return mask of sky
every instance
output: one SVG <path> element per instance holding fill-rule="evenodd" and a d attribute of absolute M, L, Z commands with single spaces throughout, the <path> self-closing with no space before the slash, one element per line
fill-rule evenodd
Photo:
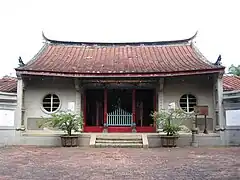
<path fill-rule="evenodd" d="M 21 56 L 25 64 L 42 48 L 43 44 L 42 31 L 49 39 L 73 41 L 124 42 L 175 40 L 188 38 L 192 36 L 198 31 L 195 41 L 198 48 L 209 61 L 215 62 L 220 54 L 222 55 L 222 64 L 226 67 L 226 71 L 231 64 L 240 65 L 239 45 L 240 39 L 240 26 L 239 21 L 240 13 L 239 9 L 240 5 L 240 0 L 169 0 L 165 1 L 159 0 L 59 0 L 13 0 L 3 1 L 0 1 L 0 60 L 1 64 L 0 69 L 0 77 L 6 75 L 16 76 L 15 69 L 18 65 L 18 57 Z"/>

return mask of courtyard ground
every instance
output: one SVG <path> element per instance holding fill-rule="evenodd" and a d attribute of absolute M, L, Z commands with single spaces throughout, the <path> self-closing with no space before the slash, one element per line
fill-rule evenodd
<path fill-rule="evenodd" d="M 112 180 L 123 180 L 127 179 L 132 180 L 143 180 L 158 179 L 170 180 L 187 179 L 185 180 L 218 179 L 229 180 L 240 179 L 240 147 L 236 147 L 226 148 L 222 147 L 212 148 L 179 148 L 167 149 L 163 148 L 147 149 L 137 149 L 101 148 L 97 149 L 93 148 L 57 148 L 21 147 L 14 147 L 0 148 L 0 180 L 7 179 L 23 179 L 60 180 L 58 179 L 75 180 L 81 179 L 92 180 Z"/>

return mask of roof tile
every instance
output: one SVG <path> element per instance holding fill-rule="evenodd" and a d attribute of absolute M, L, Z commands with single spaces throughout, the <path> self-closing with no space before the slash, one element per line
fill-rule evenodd
<path fill-rule="evenodd" d="M 2 77 L 4 78 L 0 79 L 0 91 L 3 92 L 17 92 L 17 78 L 13 77 Z"/>
<path fill-rule="evenodd" d="M 225 75 L 223 78 L 223 87 L 224 91 L 233 91 L 240 90 L 240 78 L 239 76 Z"/>
<path fill-rule="evenodd" d="M 192 71 L 224 70 L 224 67 L 215 65 L 207 61 L 196 49 L 191 43 L 183 42 L 183 40 L 179 41 L 172 41 L 175 43 L 168 42 L 164 44 L 163 42 L 141 43 L 122 43 L 102 43 L 98 44 L 88 43 L 86 44 L 82 43 L 60 42 L 52 40 L 49 40 L 35 58 L 26 64 L 24 67 L 18 68 L 16 70 L 23 73 L 23 71 L 30 73 L 33 72 L 42 72 L 42 74 L 55 73 L 92 74 L 103 74 L 107 75 L 116 74 L 132 74 L 151 73 L 155 74 L 159 73 L 164 74 L 170 74 L 174 72 L 187 72 L 188 74 Z"/>

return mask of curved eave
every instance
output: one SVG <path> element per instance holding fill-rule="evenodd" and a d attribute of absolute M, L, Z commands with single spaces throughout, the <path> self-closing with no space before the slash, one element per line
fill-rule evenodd
<path fill-rule="evenodd" d="M 54 40 L 47 38 L 43 32 L 42 33 L 43 39 L 48 42 L 50 43 L 57 44 L 74 45 L 87 45 L 91 46 L 95 45 L 100 46 L 124 46 L 128 45 L 131 46 L 148 45 L 165 45 L 178 44 L 187 43 L 191 41 L 196 37 L 198 32 L 195 33 L 192 37 L 185 39 L 179 40 L 163 41 L 145 42 L 112 42 L 114 43 L 107 42 L 109 43 L 101 42 L 82 42 L 68 41 L 64 41 Z"/>
<path fill-rule="evenodd" d="M 22 66 L 15 68 L 15 71 L 22 70 L 24 70 L 24 68 L 33 63 L 34 63 L 34 60 L 35 62 L 38 58 L 39 57 L 40 57 L 43 52 L 44 54 L 44 52 L 46 49 L 48 45 L 45 43 L 44 44 L 41 48 L 37 53 L 38 54 L 33 55 L 35 56 L 23 66 L 21 67 Z"/>
<path fill-rule="evenodd" d="M 94 77 L 124 77 L 147 77 L 145 78 L 152 77 L 166 77 L 179 76 L 190 75 L 209 74 L 223 72 L 225 68 L 215 68 L 217 69 L 199 70 L 184 71 L 172 72 L 159 72 L 139 73 L 113 73 L 115 74 L 109 73 L 76 73 L 62 72 L 44 71 L 40 71 L 20 70 L 22 69 L 17 70 L 17 74 L 22 75 L 28 75 L 45 76 L 49 76 L 68 77 Z"/>

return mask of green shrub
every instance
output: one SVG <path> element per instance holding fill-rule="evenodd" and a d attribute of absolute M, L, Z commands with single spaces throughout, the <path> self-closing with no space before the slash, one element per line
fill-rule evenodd
<path fill-rule="evenodd" d="M 171 110 L 162 110 L 159 112 L 154 111 L 156 112 L 151 113 L 151 115 L 155 122 L 156 122 L 157 128 L 162 127 L 163 131 L 163 132 L 167 133 L 167 136 L 172 136 L 176 134 L 177 134 L 177 132 L 181 130 L 181 126 L 184 120 L 188 119 L 193 117 L 193 114 L 191 114 L 187 113 L 180 109 L 173 109 Z"/>
<path fill-rule="evenodd" d="M 60 111 L 60 112 L 52 114 L 50 118 L 43 118 L 43 120 L 39 122 L 39 127 L 50 127 L 57 128 L 64 131 L 65 132 L 67 132 L 67 135 L 71 136 L 73 129 L 75 132 L 79 132 L 79 129 L 82 129 L 83 121 L 83 119 L 82 114 L 77 114 L 70 111 Z"/>

